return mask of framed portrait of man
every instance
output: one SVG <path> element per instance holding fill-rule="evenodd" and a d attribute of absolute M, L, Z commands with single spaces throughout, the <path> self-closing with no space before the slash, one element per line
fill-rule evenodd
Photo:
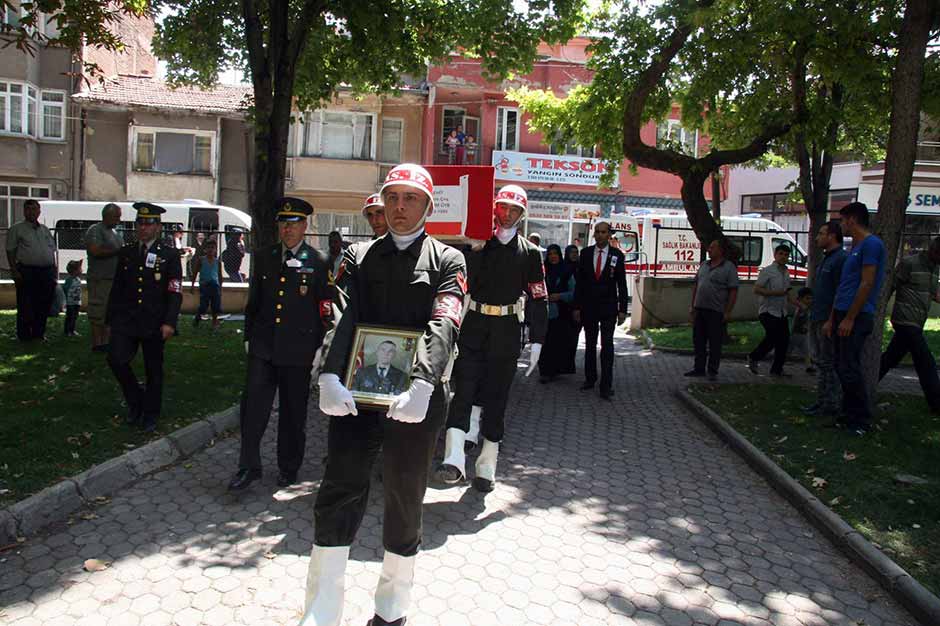
<path fill-rule="evenodd" d="M 416 350 L 421 331 L 369 325 L 357 325 L 345 381 L 345 385 L 352 395 L 357 405 L 376 408 L 389 406 L 393 398 L 407 390 L 410 385 Z"/>

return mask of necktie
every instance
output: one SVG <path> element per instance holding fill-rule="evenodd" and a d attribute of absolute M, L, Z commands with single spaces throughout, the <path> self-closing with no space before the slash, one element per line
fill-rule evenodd
<path fill-rule="evenodd" d="M 293 252 L 289 249 L 285 251 L 284 256 L 284 261 L 285 263 L 293 258 L 294 256 Z"/>
<path fill-rule="evenodd" d="M 596 249 L 595 252 L 596 257 L 595 280 L 599 280 L 602 271 L 601 262 L 602 255 L 600 249 Z"/>
<path fill-rule="evenodd" d="M 380 377 L 384 379 L 386 376 L 386 368 L 381 368 L 379 369 Z"/>

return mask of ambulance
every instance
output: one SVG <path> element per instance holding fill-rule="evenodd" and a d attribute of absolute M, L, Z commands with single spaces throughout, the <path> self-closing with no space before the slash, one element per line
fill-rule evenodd
<path fill-rule="evenodd" d="M 704 258 L 701 245 L 684 212 L 655 213 L 641 210 L 626 214 L 613 214 L 608 218 L 620 248 L 626 255 L 626 269 L 630 274 L 680 278 L 693 278 Z M 721 226 L 726 236 L 741 252 L 738 267 L 739 276 L 744 279 L 755 278 L 760 269 L 773 262 L 774 249 L 782 244 L 790 248 L 789 268 L 793 279 L 805 279 L 807 275 L 807 255 L 790 234 L 773 221 L 755 216 L 730 216 L 721 218 Z"/>

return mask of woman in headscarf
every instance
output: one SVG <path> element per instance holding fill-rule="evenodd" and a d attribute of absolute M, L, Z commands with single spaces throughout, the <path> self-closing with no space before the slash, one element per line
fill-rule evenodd
<path fill-rule="evenodd" d="M 575 280 L 571 266 L 565 262 L 560 246 L 551 243 L 546 250 L 545 282 L 548 289 L 549 323 L 539 362 L 540 382 L 545 383 L 551 381 L 558 375 L 564 373 L 565 360 L 568 350 L 571 322 L 571 311 L 568 305 L 574 298 Z"/>
<path fill-rule="evenodd" d="M 560 361 L 560 374 L 576 374 L 576 356 L 579 339 L 582 327 L 581 323 L 574 320 L 571 306 L 566 303 L 560 303 L 561 315 L 568 320 L 565 339 L 565 350 Z M 566 246 L 564 254 L 564 261 L 572 275 L 576 276 L 580 256 L 578 247 L 573 244 Z"/>

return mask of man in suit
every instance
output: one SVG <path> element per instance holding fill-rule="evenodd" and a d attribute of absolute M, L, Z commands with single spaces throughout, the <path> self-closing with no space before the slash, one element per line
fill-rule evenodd
<path fill-rule="evenodd" d="M 389 339 L 379 344 L 375 351 L 376 363 L 372 365 L 362 367 L 356 372 L 352 386 L 352 390 L 382 394 L 399 394 L 406 390 L 406 379 L 405 372 L 393 366 L 392 362 L 397 352 L 397 345 Z"/>
<path fill-rule="evenodd" d="M 626 318 L 628 296 L 625 273 L 625 257 L 621 251 L 610 246 L 611 228 L 607 221 L 599 221 L 595 224 L 594 233 L 595 245 L 586 247 L 580 256 L 575 289 L 575 320 L 583 323 L 585 335 L 585 382 L 580 389 L 591 390 L 597 381 L 596 349 L 598 330 L 601 336 L 601 356 L 600 397 L 609 401 L 614 394 L 612 386 L 613 351 L 613 337 L 615 324 L 622 324 Z"/>
<path fill-rule="evenodd" d="M 136 224 L 137 241 L 122 247 L 118 255 L 117 269 L 109 296 L 105 322 L 111 329 L 111 334 L 107 361 L 121 388 L 128 408 L 127 423 L 140 425 L 147 432 L 155 431 L 162 400 L 164 343 L 174 335 L 182 300 L 182 272 L 179 252 L 156 239 L 161 227 L 161 215 L 166 211 L 161 206 L 139 201 L 132 206 L 137 211 Z M 142 347 L 147 385 L 141 387 L 131 367 L 131 363 L 139 347 Z"/>
<path fill-rule="evenodd" d="M 245 310 L 245 337 L 248 356 L 247 378 L 240 424 L 241 442 L 239 469 L 227 488 L 232 491 L 242 491 L 262 475 L 260 451 L 261 441 L 269 421 L 275 392 L 279 394 L 279 411 L 277 449 L 279 473 L 277 484 L 282 487 L 295 483 L 305 450 L 305 429 L 312 364 L 333 317 L 327 282 L 329 269 L 324 257 L 304 241 L 307 219 L 314 209 L 310 204 L 298 198 L 284 198 L 278 201 L 278 242 L 255 252 L 255 266 L 250 278 L 248 299 Z"/>

